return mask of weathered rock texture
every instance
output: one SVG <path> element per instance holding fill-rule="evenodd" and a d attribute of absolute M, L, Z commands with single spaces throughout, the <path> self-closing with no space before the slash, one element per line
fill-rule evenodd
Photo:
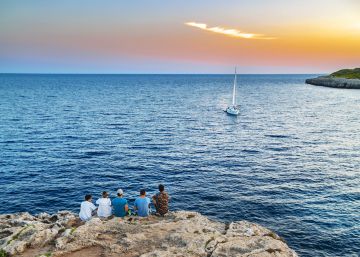
<path fill-rule="evenodd" d="M 336 88 L 355 89 L 360 89 L 360 79 L 354 79 L 338 78 L 330 76 L 320 76 L 320 77 L 309 79 L 306 80 L 306 83 L 318 86 L 322 86 Z"/>
<path fill-rule="evenodd" d="M 165 217 L 159 217 L 153 216 L 146 219 L 133 218 L 102 220 L 95 218 L 85 224 L 80 222 L 75 215 L 69 212 L 60 212 L 51 216 L 45 213 L 34 216 L 27 213 L 23 213 L 8 215 L 0 215 L 0 245 L 3 255 L 8 254 L 12 256 L 69 256 L 73 257 L 82 256 L 90 257 L 94 256 L 119 256 L 130 257 L 137 256 L 148 257 L 189 256 L 211 256 L 215 257 L 236 256 L 258 257 L 263 256 L 297 256 L 277 234 L 263 227 L 246 221 L 235 222 L 228 224 L 212 221 L 198 213 L 180 211 L 172 213 Z"/>

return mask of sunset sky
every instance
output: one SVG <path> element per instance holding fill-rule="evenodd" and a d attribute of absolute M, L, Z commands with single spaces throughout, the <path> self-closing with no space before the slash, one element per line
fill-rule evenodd
<path fill-rule="evenodd" d="M 236 64 L 240 73 L 326 73 L 345 67 L 360 67 L 360 0 L 219 0 L 178 1 L 142 0 L 134 1 L 108 0 L 98 1 L 86 0 L 66 1 L 0 0 L 0 72 L 73 73 L 231 73 Z"/>

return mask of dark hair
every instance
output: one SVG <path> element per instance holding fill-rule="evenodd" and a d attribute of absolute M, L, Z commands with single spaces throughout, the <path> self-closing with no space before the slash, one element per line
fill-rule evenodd
<path fill-rule="evenodd" d="M 105 191 L 102 192 L 102 197 L 104 198 L 108 196 L 108 193 Z"/>
<path fill-rule="evenodd" d="M 163 192 L 165 188 L 164 185 L 160 184 L 158 187 L 159 191 L 162 192 Z"/>
<path fill-rule="evenodd" d="M 92 195 L 88 194 L 85 196 L 85 200 L 87 201 L 91 199 L 92 197 Z"/>
<path fill-rule="evenodd" d="M 145 195 L 146 193 L 145 189 L 141 189 L 140 191 L 140 195 Z"/>

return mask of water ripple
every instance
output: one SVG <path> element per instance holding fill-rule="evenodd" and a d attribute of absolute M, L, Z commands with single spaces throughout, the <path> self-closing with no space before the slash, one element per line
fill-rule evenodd
<path fill-rule="evenodd" d="M 279 233 L 302 256 L 356 256 L 360 251 L 359 215 L 360 211 L 360 118 L 360 90 L 339 90 L 308 86 L 304 84 L 305 75 L 239 75 L 239 100 L 242 110 L 241 115 L 236 118 L 225 115 L 223 110 L 231 99 L 232 76 L 222 75 L 23 75 L 2 75 L 0 79 L 0 196 L 6 204 L 0 205 L 0 213 L 23 211 L 37 212 L 69 209 L 77 212 L 84 195 L 89 192 L 97 198 L 103 190 L 109 190 L 113 198 L 116 188 L 123 188 L 131 206 L 140 188 L 145 187 L 150 195 L 156 192 L 157 184 L 164 183 L 172 196 L 171 208 L 199 211 L 215 219 L 228 220 L 246 219 L 267 226 Z"/>

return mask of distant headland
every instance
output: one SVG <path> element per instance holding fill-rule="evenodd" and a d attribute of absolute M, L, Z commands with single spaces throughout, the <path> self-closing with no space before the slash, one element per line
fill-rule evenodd
<path fill-rule="evenodd" d="M 315 78 L 307 79 L 305 82 L 312 85 L 330 87 L 335 88 L 356 89 L 360 89 L 360 68 L 356 68 L 354 69 L 343 69 L 326 76 L 322 76 Z"/>

